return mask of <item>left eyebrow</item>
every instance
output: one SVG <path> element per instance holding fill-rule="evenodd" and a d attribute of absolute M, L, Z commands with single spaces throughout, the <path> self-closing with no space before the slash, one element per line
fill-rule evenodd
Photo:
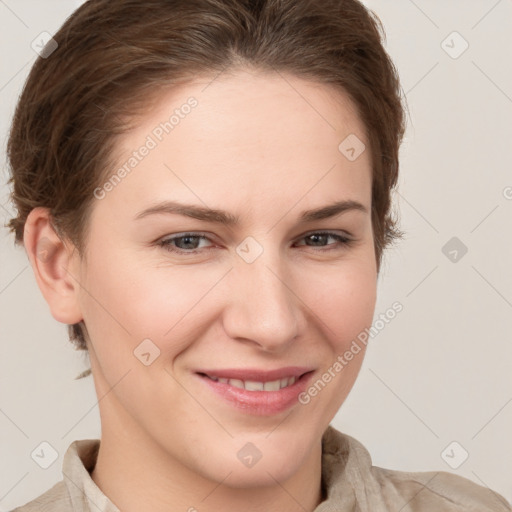
<path fill-rule="evenodd" d="M 217 209 L 213 209 L 191 204 L 185 204 L 173 201 L 163 201 L 136 214 L 135 220 L 154 214 L 175 214 L 190 217 L 199 220 L 217 223 L 229 226 L 235 225 L 239 223 L 239 217 L 225 211 Z M 330 218 L 349 211 L 360 211 L 368 214 L 368 210 L 362 203 L 352 200 L 343 200 L 321 207 L 301 212 L 297 221 L 304 223 L 309 223 L 320 220 Z"/>
<path fill-rule="evenodd" d="M 368 214 L 368 210 L 362 203 L 352 200 L 344 200 L 322 207 L 315 209 L 303 211 L 299 217 L 300 221 L 306 223 L 320 220 L 336 216 L 347 211 L 360 211 Z"/>

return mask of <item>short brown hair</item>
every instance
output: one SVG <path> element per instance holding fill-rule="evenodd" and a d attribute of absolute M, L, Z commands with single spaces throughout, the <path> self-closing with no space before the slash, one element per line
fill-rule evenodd
<path fill-rule="evenodd" d="M 372 223 L 378 271 L 384 247 L 403 236 L 391 211 L 391 193 L 397 182 L 399 165 L 398 154 L 405 127 L 405 111 L 397 72 L 381 41 L 385 37 L 380 19 L 356 0 L 89 0 L 73 13 L 53 37 L 59 46 L 50 54 L 39 57 L 33 65 L 16 108 L 7 147 L 13 190 L 11 196 L 18 213 L 7 225 L 15 234 L 15 243 L 22 243 L 25 222 L 31 210 L 39 206 L 48 208 L 57 232 L 71 240 L 83 256 L 86 243 L 88 220 L 94 201 L 94 189 L 103 182 L 115 164 L 114 145 L 117 136 L 127 130 L 126 119 L 134 118 L 163 89 L 200 75 L 215 75 L 229 68 L 247 66 L 266 71 L 288 72 L 298 77 L 335 86 L 350 96 L 366 128 L 372 159 Z M 69 326 L 70 339 L 78 349 L 86 349 L 84 323 Z"/>

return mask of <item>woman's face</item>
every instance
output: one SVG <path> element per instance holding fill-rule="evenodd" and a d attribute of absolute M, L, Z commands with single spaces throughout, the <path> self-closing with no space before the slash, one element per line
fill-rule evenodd
<path fill-rule="evenodd" d="M 364 128 L 348 98 L 324 85 L 310 83 L 288 75 L 239 72 L 179 87 L 163 96 L 135 130 L 119 139 L 120 161 L 107 184 L 96 189 L 85 259 L 76 268 L 80 280 L 79 306 L 89 333 L 91 363 L 100 405 L 103 436 L 115 431 L 116 439 L 129 441 L 134 450 L 156 450 L 162 463 L 170 460 L 214 481 L 230 472 L 229 485 L 243 487 L 284 480 L 294 474 L 320 444 L 321 436 L 352 388 L 363 359 L 364 347 L 349 361 L 343 356 L 359 333 L 371 325 L 375 306 L 377 274 L 371 220 L 371 163 Z M 345 209 L 331 205 L 351 201 Z"/>

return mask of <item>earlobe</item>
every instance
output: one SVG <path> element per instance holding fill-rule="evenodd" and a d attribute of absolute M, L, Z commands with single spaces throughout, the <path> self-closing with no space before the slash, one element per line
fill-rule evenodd
<path fill-rule="evenodd" d="M 24 229 L 24 246 L 31 264 L 38 285 L 44 297 L 50 308 L 53 317 L 61 323 L 74 324 L 83 319 L 79 305 L 78 297 L 80 289 L 78 270 L 79 255 L 74 246 L 70 243 L 63 242 L 52 225 L 48 208 L 37 207 L 32 210 L 28 216 Z"/>

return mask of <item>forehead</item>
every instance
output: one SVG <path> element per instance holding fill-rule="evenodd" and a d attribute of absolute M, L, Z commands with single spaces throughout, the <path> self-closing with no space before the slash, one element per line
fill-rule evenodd
<path fill-rule="evenodd" d="M 254 142 L 265 141 L 265 134 L 273 135 L 273 128 L 283 136 L 289 133 L 293 135 L 306 134 L 314 141 L 314 134 L 320 131 L 322 135 L 329 132 L 342 134 L 349 128 L 360 133 L 364 137 L 365 128 L 359 118 L 355 105 L 344 91 L 329 84 L 308 81 L 287 73 L 253 71 L 238 69 L 213 77 L 209 76 L 180 85 L 167 92 L 162 92 L 152 108 L 140 125 L 142 131 L 150 130 L 152 121 L 169 119 L 169 115 L 174 109 L 181 110 L 189 98 L 194 97 L 199 105 L 192 112 L 198 120 L 193 126 L 196 137 L 206 139 L 207 136 L 214 136 L 224 130 L 236 131 L 238 141 Z M 303 121 L 297 126 L 297 120 Z"/>
<path fill-rule="evenodd" d="M 236 190 L 238 202 L 249 207 L 274 198 L 289 204 L 299 193 L 314 201 L 315 195 L 328 195 L 335 199 L 351 198 L 368 203 L 371 179 L 369 150 L 354 161 L 348 160 L 338 147 L 346 138 L 355 136 L 368 147 L 365 128 L 350 97 L 332 86 L 304 80 L 288 74 L 239 71 L 198 79 L 163 92 L 138 121 L 135 129 L 120 138 L 118 144 L 120 152 L 119 167 L 132 159 L 128 177 L 111 193 L 121 201 L 136 202 L 153 199 L 174 199 L 179 192 L 181 199 L 200 201 L 214 207 L 236 199 L 225 192 Z M 144 146 L 150 147 L 135 162 L 133 154 Z"/>

